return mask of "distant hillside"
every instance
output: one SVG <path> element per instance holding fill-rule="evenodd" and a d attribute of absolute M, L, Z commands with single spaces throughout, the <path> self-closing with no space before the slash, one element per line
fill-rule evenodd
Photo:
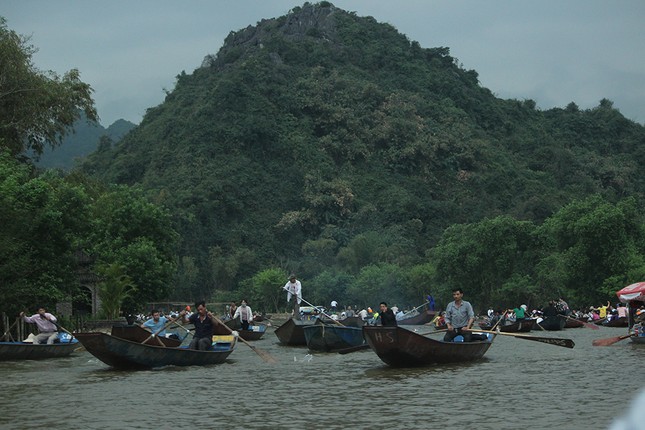
<path fill-rule="evenodd" d="M 68 170 L 72 168 L 78 160 L 97 150 L 101 137 L 106 136 L 114 143 L 118 142 L 128 132 L 137 126 L 137 125 L 122 119 L 116 121 L 106 129 L 99 124 L 87 122 L 83 117 L 74 124 L 74 132 L 65 137 L 61 145 L 53 149 L 49 146 L 46 146 L 40 159 L 35 165 L 44 168 L 59 168 L 64 170 Z"/>
<path fill-rule="evenodd" d="M 447 226 L 505 214 L 539 223 L 573 199 L 597 193 L 612 201 L 631 194 L 642 202 L 645 183 L 639 167 L 645 163 L 645 127 L 624 118 L 609 100 L 602 100 L 596 108 L 581 111 L 575 104 L 540 112 L 532 100 L 501 100 L 479 84 L 477 71 L 462 68 L 446 47 L 423 48 L 390 26 L 322 2 L 295 7 L 287 14 L 229 34 L 217 55 L 206 57 L 201 67 L 190 74 L 182 73 L 162 104 L 149 110 L 141 124 L 114 146 L 92 153 L 82 168 L 109 182 L 142 185 L 155 200 L 172 209 L 182 236 L 178 288 L 190 290 L 197 296 L 213 289 L 230 289 L 260 269 L 271 265 L 294 270 L 310 278 L 333 266 L 353 273 L 369 264 L 395 264 L 403 266 L 421 262 Z"/>

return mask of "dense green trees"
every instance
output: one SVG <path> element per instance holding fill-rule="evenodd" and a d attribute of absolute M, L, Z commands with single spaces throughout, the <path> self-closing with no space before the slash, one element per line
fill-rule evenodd
<path fill-rule="evenodd" d="M 52 72 L 43 72 L 34 67 L 31 59 L 36 50 L 29 42 L 28 38 L 20 35 L 9 29 L 4 18 L 0 16 L 0 139 L 3 147 L 8 148 L 13 156 L 19 156 L 29 152 L 40 154 L 47 145 L 54 146 L 60 143 L 64 135 L 71 131 L 71 127 L 83 112 L 89 120 L 96 121 L 98 117 L 91 98 L 92 87 L 80 80 L 80 73 L 74 68 L 61 77 Z"/>
<path fill-rule="evenodd" d="M 417 305 L 428 292 L 447 300 L 451 286 L 465 286 L 480 305 L 522 301 L 538 304 L 557 293 L 575 297 L 572 273 L 572 252 L 554 248 L 544 222 L 572 201 L 596 194 L 609 206 L 634 195 L 636 207 L 642 207 L 644 182 L 638 171 L 645 128 L 624 118 L 608 99 L 589 111 L 573 106 L 540 111 L 532 100 L 501 100 L 479 85 L 476 71 L 463 69 L 446 47 L 425 49 L 387 25 L 322 4 L 295 7 L 288 15 L 231 33 L 219 53 L 191 74 L 182 73 L 163 104 L 149 111 L 141 125 L 119 144 L 90 158 L 83 168 L 109 182 L 140 184 L 153 199 L 169 207 L 180 232 L 180 269 L 176 291 L 197 298 L 213 293 L 226 297 L 251 294 L 250 280 L 270 266 L 297 271 L 310 298 L 324 303 L 332 299 L 350 302 L 387 299 Z M 603 274 L 585 280 L 595 292 L 611 276 L 638 266 L 638 250 L 628 264 L 597 267 Z M 291 28 L 293 20 L 310 23 L 310 28 Z M 595 294 L 580 295 L 580 301 L 596 299 Z"/>
<path fill-rule="evenodd" d="M 501 100 L 478 84 L 476 71 L 464 70 L 446 47 L 425 49 L 387 25 L 340 10 L 325 2 L 293 9 L 290 14 L 230 34 L 220 52 L 191 74 L 182 73 L 163 104 L 150 109 L 140 125 L 117 144 L 105 140 L 83 165 L 83 172 L 115 186 L 102 188 L 76 173 L 64 178 L 23 174 L 37 191 L 42 180 L 66 197 L 51 200 L 51 206 L 67 204 L 75 216 L 64 215 L 51 222 L 67 226 L 55 243 L 78 243 L 106 264 L 121 267 L 137 288 L 123 306 L 138 306 L 155 299 L 231 301 L 247 297 L 255 309 L 273 312 L 286 306 L 280 289 L 290 271 L 299 274 L 307 301 L 325 304 L 334 299 L 345 305 L 375 306 L 381 299 L 400 306 L 417 306 L 430 294 L 444 307 L 454 286 L 464 287 L 476 307 L 525 303 L 538 306 L 560 294 L 583 306 L 607 297 L 616 288 L 643 277 L 643 179 L 638 169 L 645 161 L 645 127 L 624 118 L 608 99 L 588 111 L 574 105 L 540 112 L 532 100 Z M 18 207 L 3 212 L 5 217 L 19 216 Z M 48 199 L 24 212 L 47 206 Z M 290 22 L 308 23 L 296 29 Z"/>
<path fill-rule="evenodd" d="M 97 120 L 89 86 L 81 81 L 77 70 L 72 70 L 62 77 L 37 70 L 30 60 L 36 49 L 28 43 L 28 39 L 7 28 L 4 18 L 0 17 L 0 222 L 3 226 L 0 232 L 0 310 L 14 312 L 40 305 L 50 307 L 62 300 L 76 300 L 84 296 L 79 289 L 75 253 L 82 249 L 95 259 L 94 271 L 104 275 L 103 285 L 105 312 L 111 316 L 117 314 L 124 299 L 130 298 L 128 306 L 137 308 L 147 301 L 165 297 L 176 270 L 176 235 L 168 213 L 147 200 L 142 192 L 126 187 L 105 187 L 79 173 L 63 176 L 54 171 L 39 173 L 30 164 L 22 163 L 31 154 L 40 155 L 45 147 L 55 147 L 81 116 L 90 121 Z M 101 151 L 110 151 L 103 144 Z"/>
<path fill-rule="evenodd" d="M 125 291 L 114 295 L 122 298 L 104 297 L 110 314 L 119 309 L 123 298 L 127 299 L 124 305 L 138 310 L 147 302 L 167 297 L 176 269 L 176 234 L 166 211 L 146 200 L 139 191 L 122 186 L 106 189 L 81 175 L 57 176 L 54 171 L 37 175 L 31 166 L 19 163 L 5 150 L 0 153 L 0 222 L 3 226 L 0 233 L 0 310 L 12 312 L 40 305 L 51 307 L 60 301 L 82 298 L 76 274 L 75 251 L 82 249 L 96 259 L 94 270 L 105 278 L 104 292 Z M 136 290 L 124 290 L 119 280 L 126 279 L 125 285 L 136 285 Z"/>

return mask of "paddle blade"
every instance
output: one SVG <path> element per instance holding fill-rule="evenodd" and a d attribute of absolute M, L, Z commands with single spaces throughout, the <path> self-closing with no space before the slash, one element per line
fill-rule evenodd
<path fill-rule="evenodd" d="M 271 354 L 266 351 L 256 348 L 255 346 L 249 345 L 265 362 L 272 364 L 276 364 L 277 360 Z"/>
<path fill-rule="evenodd" d="M 622 335 L 624 336 L 611 337 L 613 338 L 597 339 L 592 342 L 593 347 L 594 346 L 609 346 L 629 337 L 631 337 L 631 335 Z"/>

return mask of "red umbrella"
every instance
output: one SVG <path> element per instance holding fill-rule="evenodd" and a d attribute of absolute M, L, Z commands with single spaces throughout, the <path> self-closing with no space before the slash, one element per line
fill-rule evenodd
<path fill-rule="evenodd" d="M 645 301 L 645 282 L 638 282 L 640 283 L 635 283 L 623 288 L 616 293 L 621 302 L 627 302 L 635 300 L 640 301 Z"/>

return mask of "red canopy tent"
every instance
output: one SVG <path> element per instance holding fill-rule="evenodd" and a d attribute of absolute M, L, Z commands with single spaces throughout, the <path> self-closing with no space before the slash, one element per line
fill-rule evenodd
<path fill-rule="evenodd" d="M 641 301 L 645 302 L 645 282 L 638 282 L 640 283 L 635 283 L 623 288 L 616 293 L 620 301 L 626 303 L 632 301 Z"/>

